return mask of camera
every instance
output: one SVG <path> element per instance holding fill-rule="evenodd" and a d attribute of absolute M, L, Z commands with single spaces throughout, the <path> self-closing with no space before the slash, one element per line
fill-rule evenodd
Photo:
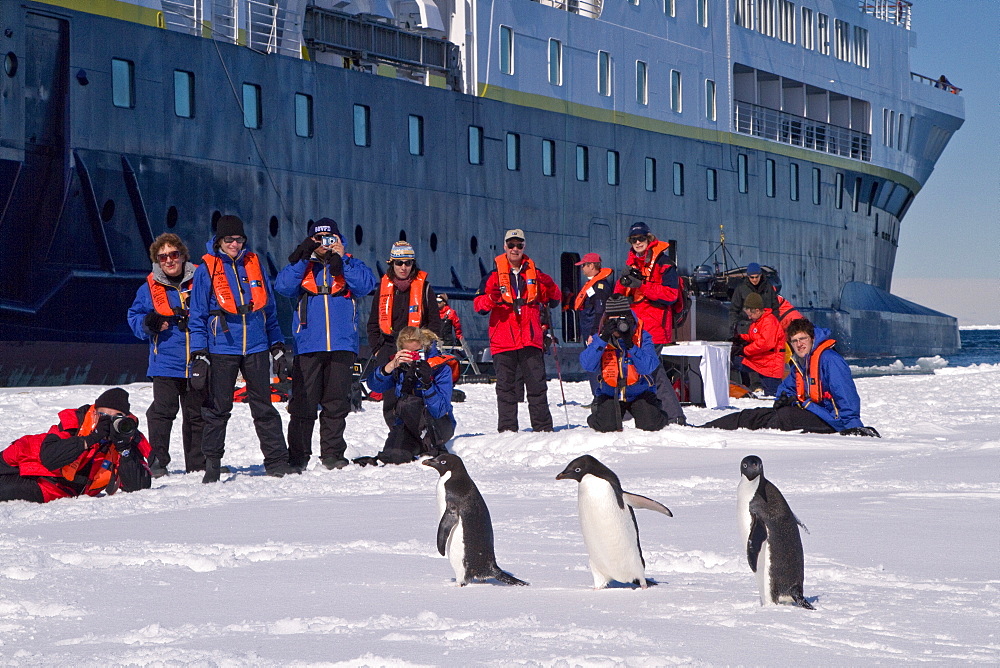
<path fill-rule="evenodd" d="M 112 418 L 111 427 L 114 433 L 121 436 L 132 436 L 137 430 L 139 425 L 137 419 L 126 415 L 120 415 Z"/>
<path fill-rule="evenodd" d="M 321 237 L 321 244 L 323 248 L 328 248 L 332 246 L 337 243 L 338 239 L 335 235 L 329 235 Z"/>
<path fill-rule="evenodd" d="M 628 332 L 631 328 L 630 324 L 627 318 L 623 317 L 615 318 L 615 322 L 616 330 L 620 333 L 624 333 Z"/>

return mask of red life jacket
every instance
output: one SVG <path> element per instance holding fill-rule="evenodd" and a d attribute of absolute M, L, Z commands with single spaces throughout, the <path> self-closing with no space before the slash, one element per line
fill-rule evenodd
<path fill-rule="evenodd" d="M 804 316 L 789 302 L 779 294 L 777 295 L 778 311 L 777 316 L 779 323 L 783 329 L 787 329 L 791 322 L 797 319 L 800 319 Z"/>
<path fill-rule="evenodd" d="M 420 327 L 423 320 L 423 306 L 426 280 L 428 275 L 423 271 L 418 271 L 416 275 L 410 284 L 409 299 L 407 314 L 407 326 Z M 382 278 L 378 299 L 379 307 L 379 315 L 378 320 L 380 329 L 383 334 L 389 335 L 393 334 L 392 325 L 392 316 L 395 288 L 390 277 L 387 273 Z"/>
<path fill-rule="evenodd" d="M 235 298 L 225 272 L 225 263 L 223 259 L 213 254 L 205 254 L 203 258 L 212 280 L 214 294 L 220 309 L 226 313 L 244 315 L 250 312 L 262 310 L 267 304 L 268 296 L 258 255 L 248 251 L 242 259 L 251 292 L 251 298 L 248 304 L 241 303 L 243 298 L 241 289 L 239 300 Z M 238 272 L 235 277 L 238 286 L 239 284 Z"/>
<path fill-rule="evenodd" d="M 514 304 L 515 296 L 511 283 L 511 276 L 512 266 L 504 253 L 494 258 L 497 270 L 497 279 L 500 287 L 501 297 L 503 301 L 509 304 Z M 525 256 L 522 261 L 520 273 L 525 278 L 526 294 L 521 296 L 525 304 L 538 302 L 538 277 L 536 268 L 532 260 Z"/>
<path fill-rule="evenodd" d="M 445 354 L 440 354 L 427 360 L 428 363 L 435 371 L 446 363 L 451 369 L 453 383 L 457 381 L 460 376 L 460 366 L 458 360 L 454 356 Z"/>
<path fill-rule="evenodd" d="M 174 307 L 170 305 L 168 297 L 167 286 L 155 280 L 151 272 L 147 277 L 147 285 L 150 291 L 151 299 L 155 312 L 162 316 L 167 317 L 179 316 L 184 317 L 188 315 L 189 308 L 188 304 L 193 278 L 183 282 L 176 288 L 179 296 L 180 306 Z"/>
<path fill-rule="evenodd" d="M 601 373 L 603 381 L 612 388 L 616 388 L 623 368 L 627 366 L 627 370 L 625 378 L 626 386 L 634 385 L 641 377 L 632 364 L 626 364 L 626 355 L 618 350 L 609 343 L 606 347 L 601 358 Z M 641 321 L 637 321 L 632 336 L 634 346 L 641 346 L 643 329 Z"/>
<path fill-rule="evenodd" d="M 587 291 L 596 283 L 607 278 L 611 275 L 612 271 L 610 268 L 603 268 L 585 284 L 575 298 L 574 306 L 574 310 L 580 310 L 582 307 L 587 296 Z"/>
<path fill-rule="evenodd" d="M 628 262 L 629 266 L 637 268 L 641 274 L 644 282 L 650 281 L 658 259 L 660 255 L 669 249 L 669 243 L 664 241 L 656 240 L 650 246 L 646 253 L 651 253 L 649 261 L 641 264 L 640 265 L 638 256 L 634 258 L 635 262 Z M 638 294 L 638 288 L 634 287 L 625 289 L 624 294 L 631 298 L 632 303 L 638 303 L 646 298 Z"/>
<path fill-rule="evenodd" d="M 827 339 L 821 343 L 811 352 L 808 371 L 809 386 L 807 391 L 803 370 L 799 368 L 796 377 L 796 392 L 798 401 L 804 404 L 809 400 L 814 403 L 818 403 L 824 399 L 831 399 L 832 395 L 823 389 L 819 371 L 821 353 L 835 345 L 836 341 L 832 339 Z"/>

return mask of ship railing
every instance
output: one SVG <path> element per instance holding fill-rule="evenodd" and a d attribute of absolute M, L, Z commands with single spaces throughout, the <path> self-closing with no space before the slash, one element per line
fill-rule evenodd
<path fill-rule="evenodd" d="M 304 35 L 306 45 L 311 49 L 335 52 L 345 57 L 365 61 L 375 61 L 412 70 L 435 72 L 445 76 L 450 87 L 457 90 L 461 80 L 458 47 L 448 41 L 408 31 L 385 22 L 371 18 L 346 14 L 310 5 L 306 12 Z"/>
<path fill-rule="evenodd" d="M 734 104 L 734 124 L 737 132 L 808 149 L 865 161 L 871 161 L 871 134 L 807 118 L 737 100 Z"/>
<path fill-rule="evenodd" d="M 200 35 L 204 19 L 204 6 L 200 0 L 161 0 L 161 5 L 163 12 L 164 27 L 174 31 L 195 35 Z"/>
<path fill-rule="evenodd" d="M 861 12 L 873 16 L 878 19 L 901 26 L 909 31 L 912 11 L 912 3 L 908 0 L 859 0 L 859 8 Z"/>
<path fill-rule="evenodd" d="M 911 72 L 911 79 L 945 91 L 957 95 L 963 90 L 955 86 L 946 80 L 934 79 L 930 77 L 913 72 Z"/>
<path fill-rule="evenodd" d="M 256 0 L 246 0 L 247 29 L 246 33 L 247 47 L 267 53 L 279 53 L 295 57 L 301 57 L 301 26 L 296 14 L 271 2 Z"/>
<path fill-rule="evenodd" d="M 600 18 L 603 8 L 603 0 L 532 0 L 542 5 L 547 6 L 577 14 L 594 18 Z"/>

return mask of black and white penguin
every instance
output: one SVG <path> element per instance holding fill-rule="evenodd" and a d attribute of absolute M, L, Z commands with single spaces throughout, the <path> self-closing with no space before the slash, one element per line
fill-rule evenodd
<path fill-rule="evenodd" d="M 468 473 L 460 456 L 445 453 L 426 460 L 422 463 L 437 470 L 440 476 L 437 486 L 437 502 L 440 518 L 437 535 L 437 546 L 440 553 L 448 558 L 454 570 L 456 579 L 461 587 L 471 582 L 493 578 L 505 585 L 529 585 L 502 569 L 496 563 L 493 531 L 489 510 L 480 492 Z"/>
<path fill-rule="evenodd" d="M 605 588 L 611 580 L 638 585 L 644 590 L 647 586 L 637 524 L 632 508 L 642 508 L 656 511 L 672 517 L 671 511 L 660 503 L 643 496 L 623 491 L 618 476 L 593 456 L 583 455 L 569 463 L 556 479 L 572 479 L 578 481 L 578 507 L 582 531 L 589 558 L 595 589 Z"/>
<path fill-rule="evenodd" d="M 808 531 L 793 513 L 778 488 L 764 477 L 762 461 L 758 456 L 750 455 L 741 461 L 741 477 L 737 491 L 738 518 L 740 537 L 744 541 L 748 562 L 758 581 L 761 605 L 794 603 L 810 610 L 814 609 L 803 595 L 804 567 L 803 549 L 798 528 L 799 524 Z"/>

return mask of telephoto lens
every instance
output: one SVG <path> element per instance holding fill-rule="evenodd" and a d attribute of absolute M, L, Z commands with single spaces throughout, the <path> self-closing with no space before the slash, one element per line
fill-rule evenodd
<path fill-rule="evenodd" d="M 624 333 L 630 330 L 630 326 L 628 322 L 625 318 L 619 318 L 616 323 L 616 328 L 619 333 Z"/>
<path fill-rule="evenodd" d="M 128 436 L 134 433 L 138 428 L 138 420 L 129 416 L 122 415 L 112 418 L 112 427 L 113 431 L 122 436 Z"/>

